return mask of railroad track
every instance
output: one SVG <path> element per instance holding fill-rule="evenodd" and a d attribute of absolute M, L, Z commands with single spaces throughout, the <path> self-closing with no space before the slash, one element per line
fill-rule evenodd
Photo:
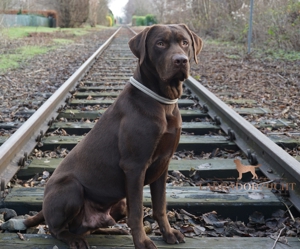
<path fill-rule="evenodd" d="M 212 94 L 193 78 L 189 76 L 184 85 L 184 94 L 178 102 L 183 120 L 183 131 L 177 151 L 171 161 L 169 169 L 170 175 L 167 185 L 167 201 L 169 210 L 183 209 L 195 216 L 215 211 L 224 218 L 229 217 L 233 220 L 247 221 L 249 216 L 255 211 L 263 213 L 267 217 L 277 210 L 292 205 L 291 212 L 297 213 L 300 209 L 300 163 L 278 146 L 293 148 L 299 145 L 298 141 L 278 135 L 267 138 L 240 115 L 254 114 L 263 115 L 269 111 L 261 108 L 251 108 L 233 109 Z M 28 119 L 9 139 L 0 137 L 0 168 L 2 199 L 0 208 L 14 209 L 20 215 L 27 214 L 31 211 L 37 211 L 41 209 L 44 185 L 51 174 L 65 156 L 95 124 L 107 107 L 111 105 L 130 77 L 135 69 L 137 60 L 132 54 L 127 44 L 133 32 L 126 28 L 119 28 L 78 71 L 35 112 L 27 112 Z M 158 237 L 153 238 L 160 247 L 175 248 L 242 248 L 261 248 L 272 247 L 274 241 L 268 238 L 210 238 L 194 236 L 183 245 L 164 245 Z M 54 244 L 61 248 L 67 248 L 64 244 L 46 235 L 24 234 L 26 240 L 22 240 L 14 233 L 1 233 L 0 248 L 53 248 Z M 90 236 L 89 241 L 91 246 L 112 247 L 132 247 L 132 240 L 126 236 Z M 242 180 L 237 180 L 238 174 L 234 161 L 237 156 L 241 158 L 243 164 L 262 164 L 256 171 L 259 180 L 251 180 L 251 173 L 243 174 Z M 149 187 L 144 188 L 144 206 L 151 206 Z M 231 100 L 227 103 L 242 105 L 252 100 Z M 292 248 L 299 246 L 298 238 L 290 238 L 289 243 Z M 288 125 L 282 121 L 271 121 L 274 128 Z M 271 123 L 265 121 L 259 129 Z M 286 248 L 283 244 L 275 248 Z"/>

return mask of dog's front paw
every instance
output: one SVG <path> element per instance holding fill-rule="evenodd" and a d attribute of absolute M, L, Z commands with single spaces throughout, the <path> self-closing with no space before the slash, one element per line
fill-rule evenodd
<path fill-rule="evenodd" d="M 165 242 L 169 244 L 174 244 L 183 243 L 185 242 L 184 237 L 184 235 L 179 231 L 175 229 L 171 229 L 169 232 L 163 231 L 162 230 L 162 235 Z"/>

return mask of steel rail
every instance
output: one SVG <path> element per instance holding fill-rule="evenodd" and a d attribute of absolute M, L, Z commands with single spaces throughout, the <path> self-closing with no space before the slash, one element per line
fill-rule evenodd
<path fill-rule="evenodd" d="M 1 190 L 3 189 L 19 169 L 20 167 L 20 161 L 24 161 L 27 156 L 34 148 L 37 144 L 37 137 L 40 136 L 48 129 L 50 121 L 58 116 L 58 110 L 63 106 L 65 102 L 71 95 L 69 92 L 75 88 L 77 83 L 85 74 L 96 60 L 107 47 L 122 27 L 120 27 L 104 44 L 100 46 L 94 54 L 82 64 L 82 65 L 46 102 L 22 125 L 0 148 L 0 168 Z"/>
<path fill-rule="evenodd" d="M 204 105 L 208 115 L 219 123 L 223 131 L 230 135 L 239 148 L 251 158 L 255 158 L 261 165 L 260 170 L 271 180 L 281 179 L 283 184 L 288 188 L 290 196 L 289 199 L 300 212 L 300 163 L 262 133 L 251 124 L 218 98 L 211 92 L 196 80 L 190 76 L 185 82 L 185 84 L 199 101 L 200 105 Z"/>
<path fill-rule="evenodd" d="M 125 27 L 127 28 L 135 35 L 138 33 L 136 32 L 128 26 Z"/>

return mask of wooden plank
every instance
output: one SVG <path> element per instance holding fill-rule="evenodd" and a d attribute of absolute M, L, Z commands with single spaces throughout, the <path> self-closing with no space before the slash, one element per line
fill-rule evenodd
<path fill-rule="evenodd" d="M 179 144 L 176 151 L 184 150 L 193 151 L 197 154 L 201 153 L 202 151 L 206 152 L 210 152 L 214 149 L 217 148 L 234 150 L 238 149 L 234 143 L 227 140 L 226 137 L 220 136 L 190 136 L 182 135 L 180 138 Z M 42 139 L 43 146 L 40 147 L 41 150 L 53 150 L 59 146 L 63 148 L 71 149 L 78 143 L 82 140 L 83 136 L 49 136 Z"/>
<path fill-rule="evenodd" d="M 108 68 L 106 67 L 99 66 L 99 67 L 97 66 L 96 70 L 98 70 L 102 72 L 108 73 L 112 73 L 117 71 L 120 70 L 120 67 L 116 66 L 112 66 Z M 136 68 L 125 66 L 123 67 L 122 68 L 122 72 L 126 73 L 130 73 L 133 74 L 135 69 Z"/>
<path fill-rule="evenodd" d="M 94 98 L 105 97 L 111 97 L 116 98 L 119 94 L 119 92 L 115 91 L 105 91 L 99 92 L 87 91 L 85 92 L 76 92 L 74 95 L 76 99 L 82 99 L 90 97 Z"/>
<path fill-rule="evenodd" d="M 90 123 L 84 122 L 54 122 L 49 129 L 50 132 L 57 129 L 64 129 L 69 134 L 74 134 L 81 135 L 81 134 L 89 132 L 94 126 L 97 123 L 95 122 L 88 122 Z"/>
<path fill-rule="evenodd" d="M 106 76 L 122 76 L 127 75 L 128 77 L 128 78 L 132 76 L 132 72 L 131 70 L 127 70 L 123 71 L 122 69 L 122 72 L 116 72 L 112 70 L 106 70 L 105 73 Z M 101 69 L 101 73 L 103 73 L 103 71 L 105 70 Z"/>
<path fill-rule="evenodd" d="M 114 80 L 112 81 L 103 82 L 101 81 L 85 81 L 81 82 L 84 84 L 79 86 L 81 89 L 81 87 L 92 86 L 96 87 L 111 86 L 115 87 L 122 86 L 124 87 L 129 81 L 129 79 L 127 83 L 124 83 L 124 81 L 118 81 Z M 128 79 L 130 78 L 129 76 Z"/>
<path fill-rule="evenodd" d="M 95 91 L 80 91 L 75 93 L 74 95 L 76 99 L 84 99 L 90 97 L 94 98 L 105 97 L 111 97 L 116 98 L 119 94 L 121 92 L 117 91 L 100 91 L 102 90 L 97 91 L 93 90 Z M 188 96 L 185 94 L 184 94 L 180 97 L 185 98 Z"/>
<path fill-rule="evenodd" d="M 300 146 L 300 142 L 299 135 L 297 138 L 295 135 L 295 138 L 284 135 L 279 135 L 271 134 L 267 136 L 269 138 L 278 145 L 282 147 L 283 149 L 287 147 L 287 148 L 292 149 L 297 148 L 299 144 Z"/>
<path fill-rule="evenodd" d="M 182 130 L 187 132 L 192 133 L 196 135 L 203 135 L 211 133 L 217 133 L 220 131 L 220 127 L 210 122 L 183 122 L 182 125 Z"/>
<path fill-rule="evenodd" d="M 216 148 L 233 150 L 237 150 L 238 148 L 235 143 L 228 141 L 227 137 L 219 136 L 198 136 L 200 135 L 190 136 L 182 135 L 178 146 L 176 151 L 184 150 L 193 151 L 197 154 L 204 152 L 210 152 Z M 83 136 L 49 136 L 42 139 L 43 146 L 39 148 L 43 150 L 53 150 L 59 146 L 64 148 L 71 149 L 79 142 L 82 140 Z M 286 136 L 274 136 L 268 136 L 273 142 L 284 148 L 285 147 L 292 149 L 298 146 L 300 143 L 299 139 L 292 139 Z M 9 138 L 1 136 L 0 139 L 0 146 Z"/>
<path fill-rule="evenodd" d="M 106 108 L 104 108 L 100 110 L 90 111 L 83 111 L 76 109 L 69 109 L 62 112 L 58 115 L 58 118 L 76 119 L 80 120 L 81 119 L 88 119 L 92 120 L 98 118 L 105 112 Z M 180 112 L 183 120 L 185 121 L 189 121 L 193 119 L 199 118 L 200 119 L 206 118 L 209 116 L 208 115 L 200 110 L 197 109 L 193 110 L 182 110 L 181 108 Z"/>
<path fill-rule="evenodd" d="M 236 96 L 240 96 L 244 93 L 238 92 L 219 92 L 214 94 L 219 97 L 220 96 L 226 96 L 231 97 Z"/>
<path fill-rule="evenodd" d="M 225 237 L 221 238 L 219 237 L 215 238 L 211 237 L 201 237 L 185 238 L 185 243 L 171 245 L 164 242 L 161 236 L 149 236 L 158 248 L 175 249 L 239 249 L 243 248 L 248 249 L 261 249 L 272 248 L 274 244 L 274 240 L 267 238 L 260 238 L 254 237 L 250 238 L 246 237 Z M 16 233 L 0 233 L 0 247 L 3 249 L 12 249 L 10 248 L 19 249 L 29 248 L 52 249 L 55 245 L 60 249 L 68 249 L 69 247 L 64 243 L 54 238 L 50 235 L 30 234 L 24 234 L 25 240 L 21 240 Z M 91 248 L 101 248 L 105 249 L 118 248 L 130 248 L 134 249 L 132 238 L 132 236 L 118 235 L 91 235 L 86 237 Z M 289 246 L 278 242 L 276 245 L 276 249 L 299 249 L 299 240 L 296 238 L 287 238 Z"/>
<path fill-rule="evenodd" d="M 206 128 L 213 132 L 218 132 L 219 127 L 209 122 L 184 122 L 182 127 L 184 131 L 190 132 L 194 132 L 196 134 L 207 134 L 203 132 L 199 133 L 199 130 L 204 131 Z M 294 128 L 296 127 L 295 123 L 289 120 L 279 119 L 281 120 L 265 120 L 257 122 L 250 122 L 257 128 L 269 128 L 275 130 L 284 127 L 290 127 Z M 56 129 L 61 128 L 67 130 L 84 130 L 84 133 L 88 132 L 94 125 L 94 123 L 74 122 L 70 123 L 62 122 L 55 122 L 49 129 Z M 24 123 L 18 122 L 5 122 L 0 124 L 0 129 L 15 129 L 20 127 Z M 184 115 L 183 111 L 181 115 Z"/>
<path fill-rule="evenodd" d="M 251 185 L 250 183 L 246 185 L 237 185 L 233 184 L 229 189 L 229 193 L 222 193 L 214 192 L 208 187 L 177 187 L 167 186 L 166 193 L 167 207 L 169 210 L 182 208 L 196 215 L 200 215 L 204 212 L 209 212 L 214 210 L 223 217 L 228 217 L 236 219 L 236 215 L 239 214 L 238 220 L 243 220 L 248 219 L 249 215 L 253 213 L 254 210 L 260 212 L 270 215 L 279 208 L 283 208 L 284 204 L 267 188 L 258 188 L 257 185 Z M 31 211 L 37 211 L 41 210 L 42 206 L 44 191 L 44 187 L 36 187 L 30 188 L 18 187 L 14 187 L 11 191 L 5 198 L 3 202 L 4 207 L 14 209 L 19 214 L 25 214 Z M 151 207 L 151 198 L 149 186 L 145 186 L 143 192 L 143 205 Z M 214 186 L 217 190 L 217 185 Z"/>
<path fill-rule="evenodd" d="M 115 100 L 116 99 L 111 99 L 107 98 L 103 100 L 101 99 L 94 99 L 90 100 L 84 99 L 72 99 L 69 101 L 69 105 L 104 105 L 108 105 L 112 104 Z M 181 107 L 187 107 L 189 106 L 194 105 L 195 102 L 193 100 L 185 99 L 179 99 L 178 102 L 178 106 Z"/>
<path fill-rule="evenodd" d="M 103 113 L 106 109 L 99 110 L 93 111 L 82 111 L 75 109 L 72 109 L 61 112 L 59 115 L 59 119 L 61 117 L 67 118 L 80 119 L 85 118 L 90 119 L 94 119 L 99 118 L 99 114 L 103 114 Z M 202 111 L 198 109 L 194 109 L 190 110 L 180 110 L 183 120 L 188 120 L 196 118 L 203 118 L 208 117 L 208 115 Z M 249 108 L 244 108 L 242 112 L 239 114 L 243 115 L 254 114 L 262 115 L 262 111 L 261 110 L 256 113 L 254 112 L 256 111 Z M 244 109 L 248 109 L 253 111 L 246 112 L 248 111 Z"/>
<path fill-rule="evenodd" d="M 259 115 L 263 115 L 272 113 L 272 111 L 270 109 L 266 108 L 233 108 L 233 110 L 235 110 L 238 114 L 243 115 L 249 115 L 254 114 Z"/>
<path fill-rule="evenodd" d="M 104 86 L 86 86 L 80 87 L 76 90 L 81 91 L 120 91 L 124 89 L 125 84 L 118 82 L 114 85 L 110 82 L 111 83 L 104 84 Z"/>
<path fill-rule="evenodd" d="M 0 145 L 1 145 L 10 137 L 5 136 L 0 136 Z"/>
<path fill-rule="evenodd" d="M 131 77 L 125 76 L 103 76 L 103 73 L 94 73 L 89 76 L 92 78 L 95 76 L 99 77 L 100 75 L 101 77 L 99 81 L 100 82 L 115 81 L 117 80 L 121 81 L 125 80 L 129 81 L 129 78 Z"/>
<path fill-rule="evenodd" d="M 12 129 L 16 129 L 20 127 L 23 123 L 21 122 L 2 122 L 4 123 L 0 123 L 0 129 L 5 129 L 9 130 Z"/>
<path fill-rule="evenodd" d="M 257 103 L 257 101 L 252 99 L 242 99 L 244 98 L 236 99 L 226 99 L 224 100 L 221 98 L 222 101 L 228 104 L 235 104 L 242 105 L 246 105 L 248 104 L 253 105 Z"/>
<path fill-rule="evenodd" d="M 197 154 L 199 154 L 202 152 L 212 152 L 215 148 L 233 150 L 238 150 L 238 148 L 235 143 L 229 141 L 226 137 L 220 136 L 189 136 L 181 135 L 179 143 L 177 149 L 177 151 L 181 151 L 185 150 L 189 151 L 193 151 Z"/>
<path fill-rule="evenodd" d="M 201 119 L 208 118 L 208 114 L 198 109 L 186 110 L 180 109 L 180 113 L 183 121 L 191 121 L 195 119 Z"/>
<path fill-rule="evenodd" d="M 81 120 L 79 119 L 87 119 L 92 120 L 97 119 L 105 112 L 107 108 L 103 108 L 103 109 L 92 111 L 83 111 L 76 109 L 68 109 L 63 111 L 59 113 L 58 118 L 58 119 L 62 118 L 73 119 Z"/>
<path fill-rule="evenodd" d="M 137 59 L 132 57 L 117 57 L 111 58 L 111 56 L 109 60 L 112 61 L 121 61 L 122 62 L 124 60 L 131 60 L 135 62 Z M 127 62 L 125 63 L 129 63 L 131 62 Z"/>
<path fill-rule="evenodd" d="M 280 128 L 287 127 L 295 128 L 296 126 L 295 122 L 291 121 L 292 120 L 283 119 L 279 119 L 277 120 L 269 120 L 253 121 L 249 122 L 257 128 L 269 128 L 272 130 L 276 129 L 275 130 Z"/>
<path fill-rule="evenodd" d="M 237 178 L 238 174 L 236 167 L 233 161 L 234 159 L 217 158 L 213 159 L 191 160 L 186 159 L 178 160 L 171 160 L 169 166 L 169 172 L 170 174 L 174 169 L 179 171 L 186 176 L 188 176 L 191 169 L 199 170 L 201 178 L 228 178 L 232 177 Z M 20 169 L 17 175 L 19 179 L 28 179 L 36 174 L 40 174 L 45 170 L 51 173 L 53 172 L 63 159 L 64 158 L 34 158 L 29 165 Z M 250 172 L 243 175 L 243 180 L 252 177 Z M 246 160 L 242 160 L 244 166 L 249 164 Z M 257 173 L 259 171 L 257 168 Z"/>
<path fill-rule="evenodd" d="M 72 106 L 77 105 L 111 105 L 115 100 L 116 99 L 107 98 L 105 99 L 94 99 L 90 100 L 84 99 L 72 99 L 67 103 Z"/>
<path fill-rule="evenodd" d="M 36 110 L 34 109 L 27 109 L 25 110 L 21 110 L 15 113 L 14 117 L 23 117 L 27 118 L 31 116 L 34 112 L 35 113 Z M 10 111 L 4 110 L 3 109 L 3 113 L 10 114 Z"/>
<path fill-rule="evenodd" d="M 81 135 L 88 132 L 94 127 L 95 123 L 77 122 L 56 122 L 50 127 L 50 131 L 52 131 L 58 129 L 64 129 L 68 134 L 72 134 Z M 193 133 L 197 135 L 202 135 L 207 134 L 210 132 L 218 133 L 220 129 L 220 127 L 213 124 L 209 122 L 183 122 L 182 125 L 182 130 L 186 132 Z"/>

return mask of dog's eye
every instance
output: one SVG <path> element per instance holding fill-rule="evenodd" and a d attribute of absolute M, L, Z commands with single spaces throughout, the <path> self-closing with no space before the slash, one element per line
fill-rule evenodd
<path fill-rule="evenodd" d="M 164 47 L 164 42 L 163 41 L 159 41 L 155 44 L 159 47 Z"/>
<path fill-rule="evenodd" d="M 183 40 L 182 43 L 183 46 L 188 46 L 189 44 L 187 40 Z"/>

